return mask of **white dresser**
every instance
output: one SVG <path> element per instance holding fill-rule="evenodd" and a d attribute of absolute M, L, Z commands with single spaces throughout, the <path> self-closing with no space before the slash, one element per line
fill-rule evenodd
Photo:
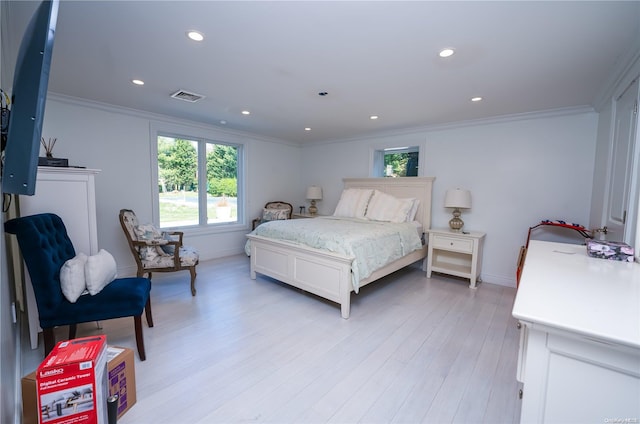
<path fill-rule="evenodd" d="M 523 384 L 521 423 L 587 423 L 640 422 L 640 264 L 592 258 L 587 255 L 585 246 L 531 240 L 512 314 L 521 324 L 521 335 L 517 377 Z"/>
<path fill-rule="evenodd" d="M 19 216 L 24 216 L 42 213 L 55 213 L 61 217 L 76 251 L 91 255 L 96 254 L 98 249 L 95 194 L 95 176 L 100 170 L 78 168 L 46 167 L 38 167 L 35 196 L 19 196 Z M 25 272 L 25 286 L 28 320 L 31 346 L 34 350 L 38 344 L 39 323 L 36 302 L 28 272 Z"/>

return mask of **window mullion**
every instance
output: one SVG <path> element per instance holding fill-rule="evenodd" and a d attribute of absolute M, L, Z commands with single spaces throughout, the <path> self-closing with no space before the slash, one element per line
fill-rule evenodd
<path fill-rule="evenodd" d="M 207 188 L 206 153 L 206 141 L 201 139 L 198 143 L 198 192 L 199 214 L 199 224 L 202 226 L 206 226 L 208 221 L 207 212 Z"/>

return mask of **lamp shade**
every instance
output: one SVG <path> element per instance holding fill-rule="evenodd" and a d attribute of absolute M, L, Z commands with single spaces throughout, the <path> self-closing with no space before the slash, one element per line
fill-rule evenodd
<path fill-rule="evenodd" d="M 307 188 L 306 197 L 307 199 L 312 200 L 321 200 L 323 197 L 322 192 L 322 188 L 317 186 L 311 186 Z"/>
<path fill-rule="evenodd" d="M 471 194 L 469 190 L 466 190 L 457 188 L 447 190 L 445 198 L 445 207 L 450 208 L 471 208 Z"/>

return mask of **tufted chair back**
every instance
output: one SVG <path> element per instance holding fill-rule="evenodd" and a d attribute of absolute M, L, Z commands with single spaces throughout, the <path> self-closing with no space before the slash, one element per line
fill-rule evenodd
<path fill-rule="evenodd" d="M 9 233 L 15 234 L 19 233 L 23 235 L 17 239 L 31 277 L 40 319 L 46 321 L 54 319 L 58 306 L 65 301 L 60 285 L 60 270 L 64 263 L 76 255 L 75 250 L 64 225 L 60 217 L 53 214 L 40 214 L 22 218 L 18 218 L 8 221 L 5 225 L 5 230 Z"/>

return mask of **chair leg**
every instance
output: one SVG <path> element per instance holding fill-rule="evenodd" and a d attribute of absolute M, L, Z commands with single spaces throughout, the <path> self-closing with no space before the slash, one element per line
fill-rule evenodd
<path fill-rule="evenodd" d="M 147 277 L 150 281 L 151 280 L 152 274 L 151 272 L 143 270 L 138 270 L 136 276 L 139 278 L 143 278 L 147 273 Z"/>
<path fill-rule="evenodd" d="M 51 352 L 55 345 L 55 340 L 54 329 L 52 328 L 45 328 L 44 330 L 43 328 L 44 350 L 44 356 L 46 357 Z"/>
<path fill-rule="evenodd" d="M 191 290 L 192 296 L 195 296 L 196 294 L 195 283 L 196 275 L 196 271 L 195 266 L 191 267 L 190 266 L 191 282 Z"/>
<path fill-rule="evenodd" d="M 142 320 L 142 315 L 134 317 L 134 322 L 136 339 L 136 343 L 139 355 L 141 361 L 145 361 L 146 357 L 143 337 Z"/>
<path fill-rule="evenodd" d="M 149 297 L 145 306 L 145 309 L 146 319 L 149 327 L 153 327 L 154 326 L 153 322 L 151 306 L 150 297 Z"/>
<path fill-rule="evenodd" d="M 75 339 L 76 337 L 77 328 L 77 324 L 70 324 L 69 327 L 69 340 Z"/>

